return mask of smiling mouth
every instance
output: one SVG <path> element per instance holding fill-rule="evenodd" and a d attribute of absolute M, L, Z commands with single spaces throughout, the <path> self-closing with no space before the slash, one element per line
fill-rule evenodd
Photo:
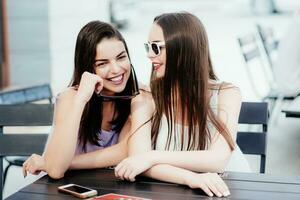
<path fill-rule="evenodd" d="M 156 63 L 152 63 L 153 70 L 156 71 L 162 66 L 162 64 Z"/>
<path fill-rule="evenodd" d="M 110 78 L 107 79 L 108 81 L 115 85 L 119 85 L 123 83 L 124 78 L 124 74 L 124 73 L 117 76 Z"/>

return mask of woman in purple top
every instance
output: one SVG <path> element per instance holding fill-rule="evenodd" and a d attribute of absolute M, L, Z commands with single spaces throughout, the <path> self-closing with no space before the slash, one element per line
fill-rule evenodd
<path fill-rule="evenodd" d="M 116 165 L 127 156 L 127 147 L 126 138 L 129 132 L 130 128 L 131 98 L 138 94 L 138 86 L 134 71 L 130 61 L 128 50 L 125 41 L 119 32 L 109 24 L 98 21 L 92 21 L 84 26 L 78 34 L 75 50 L 75 66 L 72 80 L 70 86 L 64 91 L 59 94 L 55 106 L 53 125 L 53 131 L 49 138 L 42 156 L 34 154 L 24 162 L 23 169 L 24 177 L 28 173 L 37 174 L 41 171 L 46 171 L 51 178 L 61 178 L 67 169 L 77 169 L 98 168 L 112 166 Z"/>

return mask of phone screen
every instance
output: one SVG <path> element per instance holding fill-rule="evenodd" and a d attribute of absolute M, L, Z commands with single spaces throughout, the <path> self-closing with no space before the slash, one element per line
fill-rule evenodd
<path fill-rule="evenodd" d="M 65 187 L 65 189 L 78 193 L 84 193 L 92 190 L 89 190 L 91 189 L 86 188 L 76 185 L 71 185 L 73 186 Z"/>

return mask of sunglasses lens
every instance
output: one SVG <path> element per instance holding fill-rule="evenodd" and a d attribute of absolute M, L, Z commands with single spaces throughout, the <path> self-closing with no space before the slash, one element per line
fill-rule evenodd
<path fill-rule="evenodd" d="M 146 42 L 144 45 L 144 46 L 147 53 L 149 53 L 149 46 Z"/>
<path fill-rule="evenodd" d="M 159 53 L 159 48 L 157 44 L 156 43 L 152 43 L 151 46 L 153 51 L 157 56 Z"/>

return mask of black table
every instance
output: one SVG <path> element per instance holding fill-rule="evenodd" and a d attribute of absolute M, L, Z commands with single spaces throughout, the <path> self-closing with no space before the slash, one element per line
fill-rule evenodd
<path fill-rule="evenodd" d="M 133 183 L 119 180 L 115 178 L 113 170 L 105 169 L 100 169 L 96 170 L 89 170 L 71 171 L 67 173 L 63 179 L 57 180 L 50 179 L 47 175 L 32 184 L 24 188 L 7 198 L 9 200 L 15 200 L 19 199 L 26 200 L 48 200 L 75 199 L 79 199 L 69 195 L 57 192 L 58 186 L 70 183 L 74 183 L 96 189 L 99 195 L 110 193 L 115 193 L 127 195 L 132 195 L 146 198 L 175 200 L 180 199 L 254 199 L 273 200 L 300 199 L 300 176 L 292 177 L 281 177 L 264 174 L 242 173 L 225 173 L 224 178 L 230 189 L 232 195 L 227 198 L 208 197 L 199 189 L 191 189 L 185 186 L 161 182 L 150 179 L 142 178 Z"/>

